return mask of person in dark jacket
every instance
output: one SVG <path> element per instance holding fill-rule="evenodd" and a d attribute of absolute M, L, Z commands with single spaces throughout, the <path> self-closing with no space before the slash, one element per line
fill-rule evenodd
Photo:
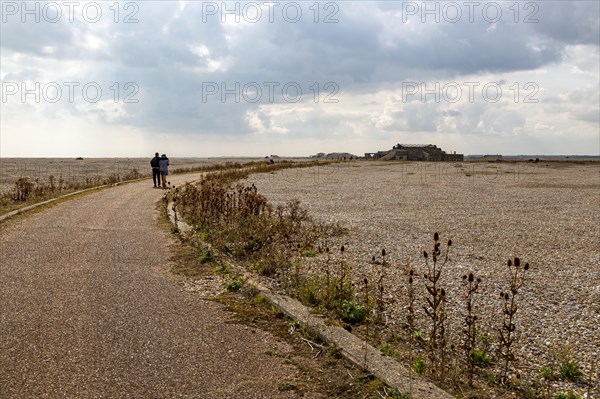
<path fill-rule="evenodd" d="M 161 184 L 161 180 L 159 164 L 160 157 L 158 152 L 156 152 L 150 163 L 152 168 L 152 176 L 153 178 L 154 188 L 157 188 L 157 183 L 159 188 Z"/>

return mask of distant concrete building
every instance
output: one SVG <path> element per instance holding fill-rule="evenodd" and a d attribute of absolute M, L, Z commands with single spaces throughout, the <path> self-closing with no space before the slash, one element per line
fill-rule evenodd
<path fill-rule="evenodd" d="M 322 159 L 347 160 L 351 160 L 359 157 L 355 155 L 350 153 L 344 152 L 340 152 L 342 153 L 319 153 L 315 155 L 312 155 L 311 158 Z"/>
<path fill-rule="evenodd" d="M 502 155 L 496 154 L 498 155 L 485 155 L 481 157 L 481 159 L 486 160 L 498 160 L 502 158 Z"/>
<path fill-rule="evenodd" d="M 385 151 L 379 151 L 375 153 L 365 153 L 365 159 L 388 160 L 426 161 L 435 161 L 462 162 L 464 159 L 464 155 L 455 153 L 449 154 L 432 144 L 396 144 L 391 150 Z"/>

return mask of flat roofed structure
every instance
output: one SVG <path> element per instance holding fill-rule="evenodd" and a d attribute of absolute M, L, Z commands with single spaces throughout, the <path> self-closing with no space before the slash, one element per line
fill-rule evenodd
<path fill-rule="evenodd" d="M 449 154 L 432 144 L 396 144 L 391 150 L 385 151 L 379 151 L 375 153 L 365 153 L 365 158 L 369 159 L 384 160 L 403 160 L 412 161 L 453 162 L 460 162 L 464 161 L 464 155 L 455 153 Z"/>

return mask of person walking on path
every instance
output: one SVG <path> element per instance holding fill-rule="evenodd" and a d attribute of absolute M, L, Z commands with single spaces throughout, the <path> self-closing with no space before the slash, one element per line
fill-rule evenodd
<path fill-rule="evenodd" d="M 161 183 L 159 164 L 160 157 L 158 152 L 156 152 L 150 163 L 152 168 L 152 179 L 153 177 L 154 188 L 160 187 Z"/>
<path fill-rule="evenodd" d="M 168 173 L 169 160 L 165 154 L 162 154 L 162 155 L 159 161 L 159 169 L 162 181 L 162 187 L 166 189 L 166 176 L 168 176 L 169 172 Z"/>

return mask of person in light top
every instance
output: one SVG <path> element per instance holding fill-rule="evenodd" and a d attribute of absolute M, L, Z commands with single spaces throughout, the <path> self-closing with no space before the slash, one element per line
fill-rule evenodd
<path fill-rule="evenodd" d="M 159 171 L 161 176 L 162 184 L 162 189 L 166 188 L 166 177 L 167 177 L 169 173 L 168 168 L 169 164 L 169 160 L 165 154 L 162 154 L 159 161 Z"/>

